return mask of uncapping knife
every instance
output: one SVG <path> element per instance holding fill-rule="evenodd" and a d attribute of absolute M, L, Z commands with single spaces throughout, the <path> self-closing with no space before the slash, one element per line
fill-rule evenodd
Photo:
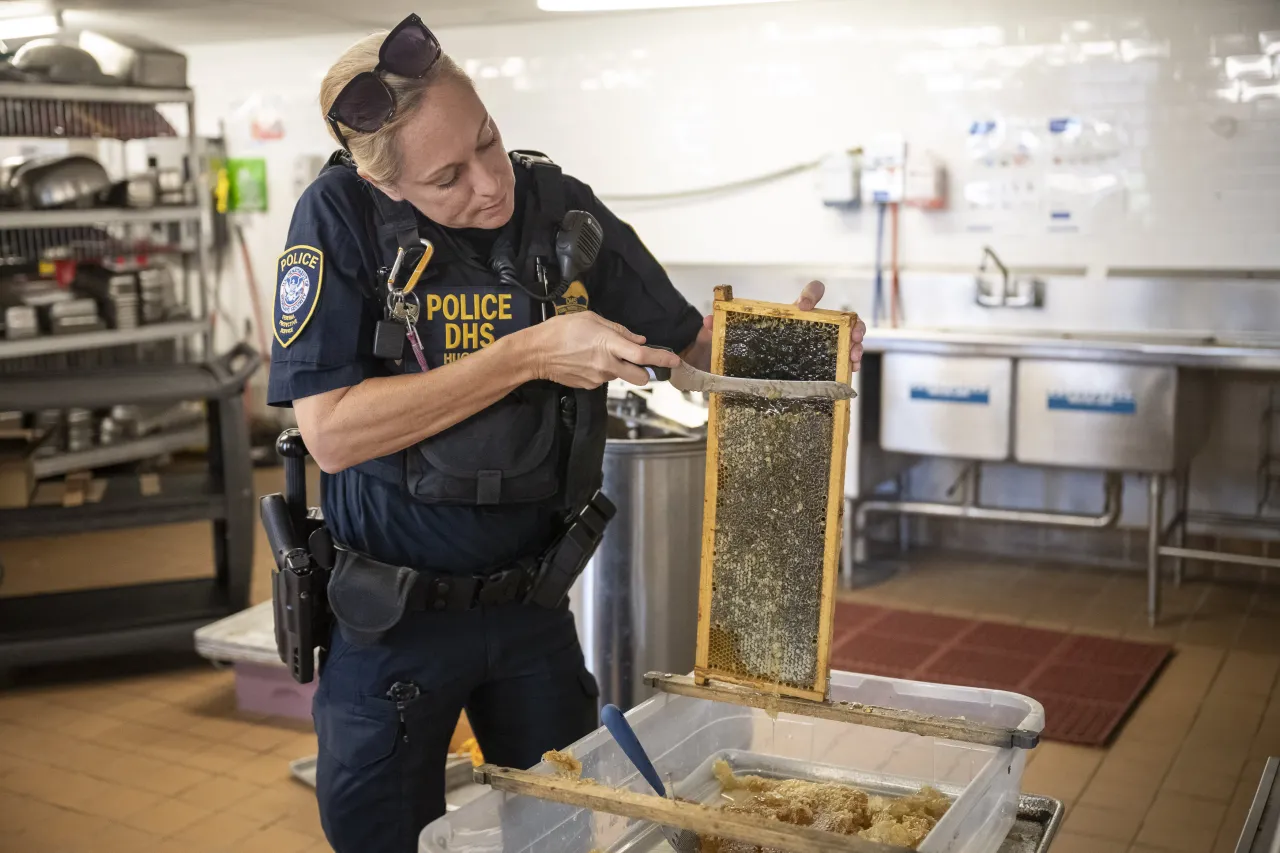
<path fill-rule="evenodd" d="M 669 380 L 674 387 L 680 390 L 707 393 L 736 393 L 766 397 L 770 399 L 792 399 L 819 398 L 835 400 L 852 399 L 857 394 L 849 384 L 832 381 L 796 381 L 731 377 L 700 371 L 682 360 L 675 369 L 641 365 L 654 381 Z M 663 347 L 651 347 L 657 349 L 667 349 Z"/>

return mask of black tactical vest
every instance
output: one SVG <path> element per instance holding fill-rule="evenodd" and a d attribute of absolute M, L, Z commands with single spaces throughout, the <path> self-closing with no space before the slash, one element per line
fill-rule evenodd
<path fill-rule="evenodd" d="M 356 469 L 403 486 L 411 498 L 424 503 L 486 506 L 543 502 L 570 513 L 582 508 L 601 486 L 606 433 L 606 389 L 578 390 L 544 380 L 526 383 L 491 406 L 400 453 L 363 463 Z M 486 259 L 476 257 L 468 246 L 418 216 L 408 202 L 395 202 L 366 182 L 370 202 L 365 213 L 370 238 L 376 245 L 385 270 L 391 267 L 399 247 L 406 248 L 406 258 L 396 283 L 404 285 L 423 236 L 431 241 L 436 251 L 415 291 L 420 305 L 418 329 L 431 370 L 542 319 L 541 306 L 518 288 L 503 284 Z M 504 232 L 515 249 L 515 269 L 525 287 L 536 290 L 539 265 L 556 284 L 555 234 L 566 211 L 560 168 L 538 152 L 511 152 L 518 182 L 527 182 L 527 191 L 517 194 L 519 234 Z M 419 372 L 419 366 L 406 345 L 405 358 L 387 365 L 388 374 Z M 377 301 L 380 316 L 387 296 L 384 271 L 366 296 Z M 352 168 L 344 152 L 336 152 L 325 168 Z"/>

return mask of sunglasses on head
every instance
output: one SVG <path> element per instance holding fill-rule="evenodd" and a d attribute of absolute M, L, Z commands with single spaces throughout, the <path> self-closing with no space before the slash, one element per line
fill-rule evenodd
<path fill-rule="evenodd" d="M 363 133 L 376 132 L 394 117 L 396 109 L 395 97 L 383 78 L 384 73 L 415 79 L 423 78 L 438 61 L 442 53 L 439 42 L 416 14 L 411 14 L 390 31 L 379 48 L 379 61 L 372 71 L 361 72 L 351 79 L 337 96 L 326 117 L 331 127 L 345 149 L 350 149 L 339 124 Z"/>

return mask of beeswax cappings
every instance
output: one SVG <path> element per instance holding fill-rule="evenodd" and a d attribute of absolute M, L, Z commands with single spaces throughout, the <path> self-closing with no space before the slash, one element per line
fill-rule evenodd
<path fill-rule="evenodd" d="M 799 826 L 804 826 L 844 835 L 857 835 L 868 840 L 916 849 L 951 805 L 948 799 L 933 787 L 925 786 L 917 794 L 896 798 L 873 796 L 858 788 L 838 783 L 801 780 L 777 780 L 747 775 L 737 777 L 725 761 L 716 761 L 714 768 L 725 802 L 723 810 L 731 813 L 752 814 Z M 773 849 L 749 843 L 704 836 L 700 841 L 700 853 L 780 853 Z"/>

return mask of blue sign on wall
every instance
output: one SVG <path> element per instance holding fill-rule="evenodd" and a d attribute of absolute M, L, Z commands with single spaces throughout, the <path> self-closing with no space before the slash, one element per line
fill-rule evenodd
<path fill-rule="evenodd" d="M 1065 392 L 1050 392 L 1047 397 L 1047 406 L 1049 410 L 1093 412 L 1107 414 L 1132 415 L 1136 413 L 1136 399 L 1131 392 L 1109 392 L 1067 391 Z"/>
<path fill-rule="evenodd" d="M 913 385 L 910 389 L 910 398 L 914 400 L 948 402 L 983 405 L 988 405 L 990 401 L 989 389 L 985 388 L 964 386 L 935 386 Z"/>

